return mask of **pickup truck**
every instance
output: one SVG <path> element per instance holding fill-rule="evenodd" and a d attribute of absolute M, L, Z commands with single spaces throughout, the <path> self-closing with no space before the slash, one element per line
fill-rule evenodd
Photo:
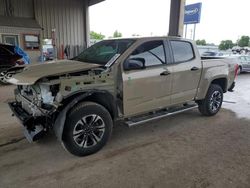
<path fill-rule="evenodd" d="M 80 55 L 70 60 L 60 60 L 49 63 L 16 68 L 13 74 L 8 76 L 7 82 L 17 85 L 15 92 L 15 101 L 8 103 L 14 114 L 20 120 L 24 128 L 24 134 L 29 141 L 35 141 L 39 139 L 52 129 L 57 138 L 70 153 L 79 156 L 92 154 L 100 150 L 107 142 L 111 135 L 113 126 L 119 122 L 124 122 L 129 126 L 137 125 L 198 107 L 199 111 L 206 116 L 213 116 L 220 110 L 223 100 L 223 93 L 227 92 L 234 82 L 237 71 L 237 66 L 226 59 L 215 59 L 201 60 L 195 42 L 177 37 L 151 37 L 145 38 L 110 39 L 101 41 L 83 51 Z"/>

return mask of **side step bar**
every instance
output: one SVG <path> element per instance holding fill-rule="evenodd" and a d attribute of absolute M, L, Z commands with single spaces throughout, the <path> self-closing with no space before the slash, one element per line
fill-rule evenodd
<path fill-rule="evenodd" d="M 130 119 L 127 121 L 126 120 L 126 124 L 130 127 L 141 124 L 146 123 L 151 121 L 160 119 L 166 117 L 181 113 L 183 112 L 197 108 L 197 107 L 196 103 L 195 105 L 189 105 L 177 108 L 167 110 L 158 112 L 153 114 L 149 114 L 144 116 L 135 117 Z"/>

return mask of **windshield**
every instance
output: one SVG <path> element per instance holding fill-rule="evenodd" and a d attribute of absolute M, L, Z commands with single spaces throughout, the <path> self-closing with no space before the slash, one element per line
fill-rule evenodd
<path fill-rule="evenodd" d="M 120 55 L 123 53 L 132 45 L 135 40 L 131 39 L 120 39 L 116 40 L 105 40 L 97 43 L 83 51 L 83 52 L 73 59 L 74 60 L 91 63 L 99 64 L 104 66 L 116 55 Z"/>

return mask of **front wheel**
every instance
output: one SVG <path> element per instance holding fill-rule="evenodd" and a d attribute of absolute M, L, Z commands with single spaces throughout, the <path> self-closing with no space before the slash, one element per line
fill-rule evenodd
<path fill-rule="evenodd" d="M 71 153 L 77 156 L 84 156 L 89 155 L 95 153 L 101 149 L 107 142 L 111 135 L 113 124 L 113 122 L 109 112 L 102 106 L 96 103 L 92 102 L 82 102 L 75 107 L 69 114 L 66 121 L 63 136 L 63 144 L 66 149 Z"/>
<path fill-rule="evenodd" d="M 218 85 L 214 84 L 211 84 L 209 88 L 206 96 L 204 100 L 198 101 L 198 106 L 200 113 L 206 116 L 212 116 L 218 113 L 221 107 L 223 100 L 223 92 L 222 88 Z"/>

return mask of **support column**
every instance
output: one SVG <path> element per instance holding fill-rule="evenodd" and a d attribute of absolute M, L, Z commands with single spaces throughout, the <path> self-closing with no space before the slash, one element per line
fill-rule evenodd
<path fill-rule="evenodd" d="M 183 34 L 184 24 L 183 25 L 184 20 L 185 2 L 187 0 L 171 0 L 170 14 L 169 31 L 169 36 L 181 36 L 182 38 Z"/>
<path fill-rule="evenodd" d="M 83 26 L 84 28 L 83 27 L 84 33 L 84 39 L 85 45 L 84 43 L 84 48 L 87 48 L 89 46 L 90 42 L 90 31 L 89 16 L 89 5 L 88 0 L 85 0 L 84 3 L 84 14 L 83 12 L 84 20 L 83 18 L 84 22 Z"/>

